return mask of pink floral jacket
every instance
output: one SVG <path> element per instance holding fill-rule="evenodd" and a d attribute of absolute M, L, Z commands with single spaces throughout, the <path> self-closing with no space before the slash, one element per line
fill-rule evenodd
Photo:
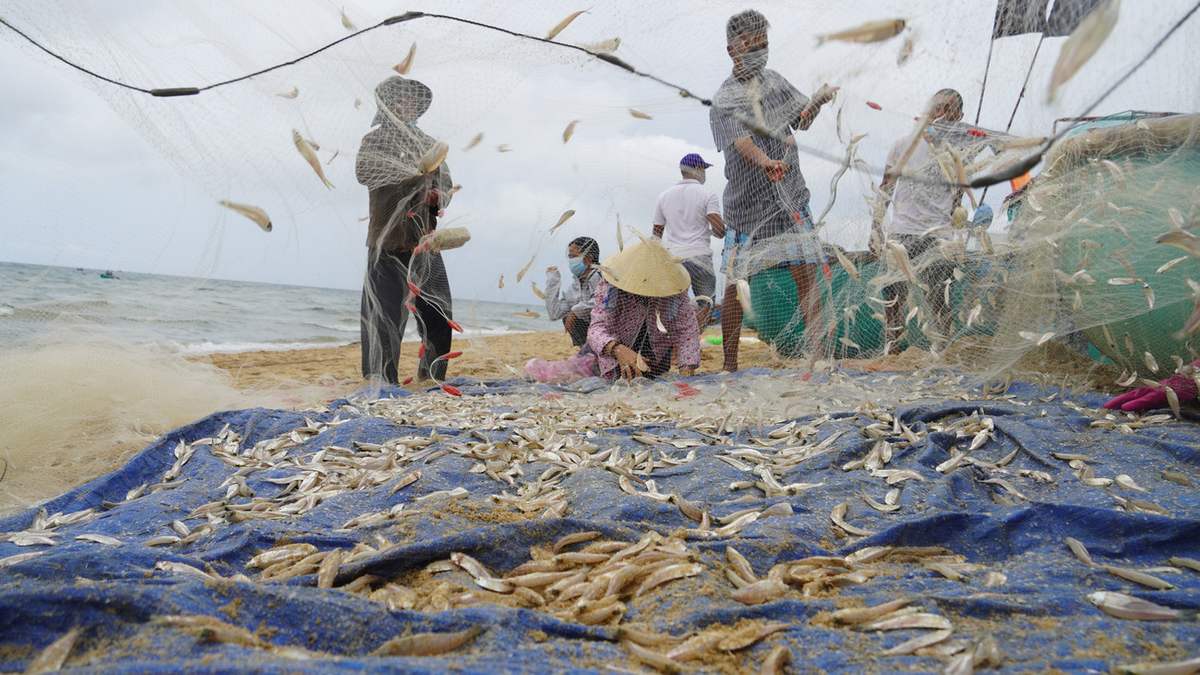
<path fill-rule="evenodd" d="M 700 362 L 699 329 L 694 305 L 685 292 L 664 298 L 648 298 L 628 293 L 611 286 L 607 281 L 601 281 L 596 291 L 587 341 L 589 347 L 599 358 L 600 375 L 611 380 L 619 376 L 619 366 L 615 359 L 604 354 L 604 348 L 613 341 L 632 348 L 641 329 L 645 327 L 650 337 L 652 350 L 657 355 L 663 355 L 673 347 L 679 368 L 698 367 Z M 659 331 L 657 317 L 661 317 L 666 333 Z"/>

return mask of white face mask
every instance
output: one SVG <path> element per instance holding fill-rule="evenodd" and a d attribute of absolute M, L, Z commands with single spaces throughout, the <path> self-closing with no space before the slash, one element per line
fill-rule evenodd
<path fill-rule="evenodd" d="M 760 74 L 764 70 L 768 60 L 769 52 L 768 48 L 764 47 L 762 48 L 748 51 L 741 56 L 739 65 L 736 69 L 739 75 L 748 76 L 755 76 Z"/>

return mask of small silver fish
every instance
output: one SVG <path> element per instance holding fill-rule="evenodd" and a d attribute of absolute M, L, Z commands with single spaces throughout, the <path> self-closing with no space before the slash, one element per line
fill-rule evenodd
<path fill-rule="evenodd" d="M 485 135 L 481 132 L 475 135 L 463 149 L 464 152 L 470 150 L 475 147 L 481 143 Z"/>
<path fill-rule="evenodd" d="M 587 12 L 587 10 L 580 10 L 571 13 L 559 22 L 553 26 L 547 34 L 545 39 L 552 40 L 581 15 Z"/>
<path fill-rule="evenodd" d="M 403 61 L 393 67 L 396 72 L 401 75 L 406 75 L 410 70 L 415 60 L 416 48 L 416 43 L 414 42 Z"/>
<path fill-rule="evenodd" d="M 334 186 L 325 176 L 321 163 L 312 146 L 307 140 L 303 138 L 297 130 L 293 129 L 293 138 L 294 144 L 298 151 L 328 189 L 332 189 Z"/>
<path fill-rule="evenodd" d="M 650 115 L 637 109 L 629 108 L 629 114 L 636 119 L 651 120 L 654 118 Z"/>
<path fill-rule="evenodd" d="M 299 94 L 299 88 L 294 86 L 292 90 L 282 93 L 278 93 L 275 95 L 282 98 L 291 99 L 296 99 Z"/>
<path fill-rule="evenodd" d="M 571 120 L 562 132 L 562 139 L 564 144 L 568 142 L 573 136 L 576 126 L 580 120 Z"/>
<path fill-rule="evenodd" d="M 903 31 L 907 24 L 904 19 L 892 19 L 867 22 L 855 27 L 841 31 L 817 36 L 817 47 L 828 41 L 839 41 L 861 43 L 873 43 L 889 39 Z"/>
<path fill-rule="evenodd" d="M 234 202 L 226 200 L 220 200 L 218 204 L 239 214 L 247 218 L 255 223 L 265 232 L 272 232 L 273 226 L 270 217 L 264 210 L 256 206 Z"/>
<path fill-rule="evenodd" d="M 573 216 L 577 212 L 573 209 L 568 209 L 562 213 L 556 223 L 550 228 L 549 232 L 552 234 Z"/>
<path fill-rule="evenodd" d="M 1063 45 L 1051 74 L 1047 96 L 1047 103 L 1054 103 L 1059 88 L 1073 77 L 1101 47 L 1112 32 L 1119 17 L 1119 0 L 1109 0 L 1097 7 L 1081 22 Z"/>

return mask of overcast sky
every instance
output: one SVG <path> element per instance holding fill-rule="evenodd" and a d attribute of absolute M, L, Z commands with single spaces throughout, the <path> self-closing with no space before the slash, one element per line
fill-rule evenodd
<path fill-rule="evenodd" d="M 648 232 L 656 195 L 678 179 L 677 162 L 686 152 L 699 152 L 714 164 L 708 186 L 720 193 L 722 160 L 713 147 L 706 108 L 665 88 L 566 51 L 442 21 L 427 19 L 381 29 L 288 69 L 188 99 L 152 99 L 95 83 L 0 30 L 0 90 L 6 93 L 0 111 L 0 260 L 347 288 L 359 286 L 365 259 L 366 191 L 353 178 L 353 154 L 374 113 L 370 90 L 417 43 L 413 76 L 431 85 L 435 101 L 420 126 L 453 147 L 447 163 L 462 186 L 443 223 L 470 228 L 473 242 L 446 256 L 456 296 L 529 303 L 528 280 L 518 289 L 514 273 L 536 253 L 533 279 L 549 264 L 564 265 L 563 249 L 572 236 L 592 234 L 606 254 L 614 251 L 616 219 Z M 907 130 L 931 93 L 946 85 L 961 90 L 973 118 L 984 73 L 994 3 L 971 0 L 881 0 L 869 3 L 792 2 L 600 2 L 559 35 L 563 41 L 592 42 L 620 36 L 619 57 L 709 97 L 729 72 L 723 33 L 724 18 L 743 7 L 759 7 L 772 22 L 770 64 L 808 94 L 826 80 L 844 91 L 799 142 L 839 156 L 845 152 L 834 131 L 837 108 L 849 133 L 868 133 L 861 155 L 880 166 L 891 144 Z M 104 74 L 144 86 L 194 85 L 220 80 L 284 60 L 347 33 L 338 19 L 339 3 L 308 0 L 238 2 L 23 0 L 5 3 L 4 17 L 45 43 Z M 1126 4 L 1114 36 L 1050 107 L 1043 102 L 1046 83 L 1063 38 L 1043 45 L 1013 132 L 1029 135 L 1049 134 L 1054 119 L 1078 111 L 1147 50 L 1150 43 L 1187 9 L 1184 0 Z M 1200 27 L 1194 21 L 1100 110 L 1197 110 L 1200 94 L 1190 45 L 1200 44 Z M 416 5 L 541 35 L 581 3 L 560 2 L 427 2 Z M 1003 129 L 1037 44 L 1035 35 L 996 42 L 981 123 Z M 814 35 L 875 18 L 907 17 L 916 52 L 902 68 L 895 65 L 902 38 L 875 45 L 828 44 L 816 50 Z M 864 245 L 869 217 L 862 198 L 873 177 L 851 173 L 842 181 L 826 235 L 851 248 Z M 291 144 L 293 127 L 319 143 L 334 189 L 325 190 Z M 835 164 L 801 154 L 816 213 L 825 207 Z M 216 205 L 218 198 L 252 203 L 269 210 L 276 224 L 270 234 Z M 346 12 L 361 28 L 399 11 L 396 2 L 346 2 Z M 552 237 L 545 232 L 567 207 L 578 214 Z M 571 143 L 563 145 L 560 132 L 571 119 L 581 119 Z M 469 153 L 462 148 L 479 131 L 486 139 Z M 629 116 L 630 106 L 653 115 L 649 122 Z M 301 91 L 295 100 L 274 96 L 294 87 Z M 495 283 L 502 272 L 509 282 L 503 291 Z"/>

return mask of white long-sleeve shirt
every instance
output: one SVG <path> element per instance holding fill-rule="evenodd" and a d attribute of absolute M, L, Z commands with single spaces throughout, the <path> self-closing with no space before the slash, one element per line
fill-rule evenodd
<path fill-rule="evenodd" d="M 594 295 L 601 279 L 600 273 L 593 268 L 582 281 L 571 275 L 570 283 L 564 287 L 558 270 L 548 271 L 546 279 L 546 295 L 545 302 L 550 320 L 561 320 L 569 311 L 579 319 L 590 320 L 591 310 L 595 303 Z"/>

